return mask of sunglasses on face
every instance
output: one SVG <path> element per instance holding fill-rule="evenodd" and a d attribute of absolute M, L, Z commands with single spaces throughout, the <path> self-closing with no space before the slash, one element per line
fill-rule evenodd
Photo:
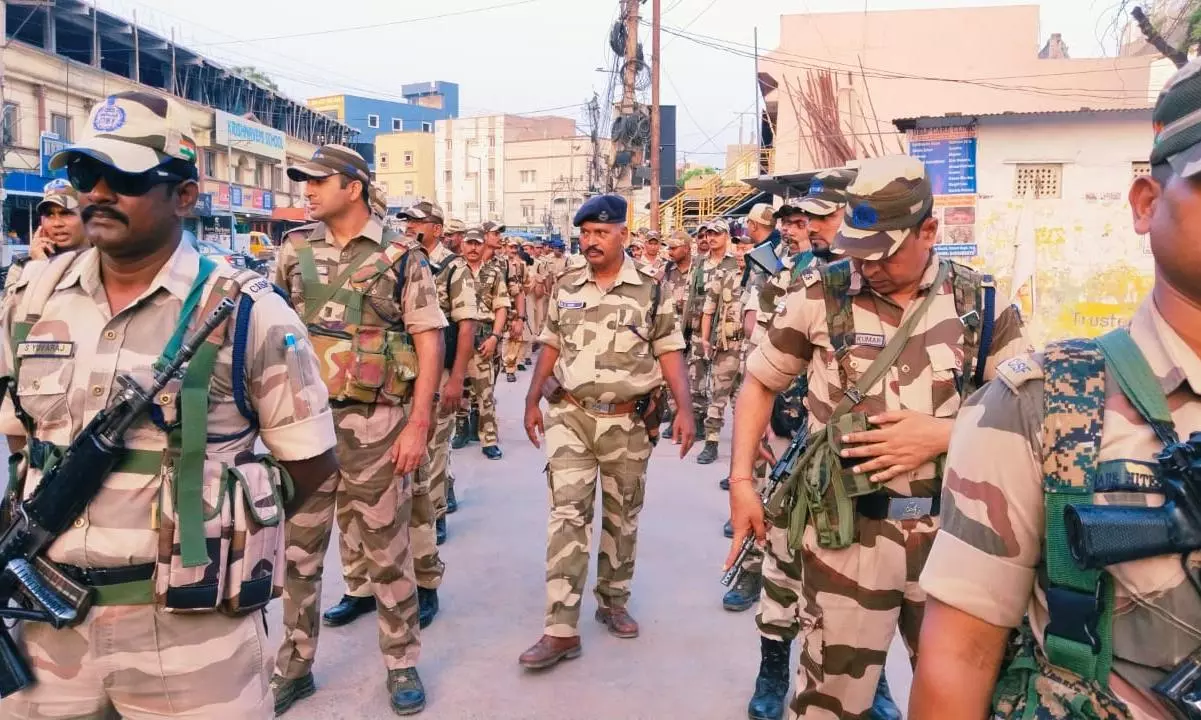
<path fill-rule="evenodd" d="M 128 173 L 89 158 L 79 157 L 70 161 L 67 166 L 68 180 L 77 190 L 83 193 L 92 192 L 102 178 L 115 194 L 132 197 L 144 195 L 158 185 L 181 183 L 189 178 L 157 168 L 141 173 Z"/>

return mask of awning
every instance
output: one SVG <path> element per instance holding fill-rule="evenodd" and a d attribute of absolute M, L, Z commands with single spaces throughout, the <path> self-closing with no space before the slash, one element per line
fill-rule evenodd
<path fill-rule="evenodd" d="M 805 172 L 774 175 L 763 175 L 756 178 L 743 179 L 743 182 L 759 190 L 784 199 L 797 198 L 805 195 L 813 178 L 819 171 L 815 170 Z"/>

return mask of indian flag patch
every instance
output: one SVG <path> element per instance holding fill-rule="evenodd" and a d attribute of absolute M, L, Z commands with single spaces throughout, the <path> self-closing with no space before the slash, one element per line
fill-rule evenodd
<path fill-rule="evenodd" d="M 179 149 L 180 156 L 191 161 L 195 161 L 197 156 L 195 144 L 186 138 L 181 138 Z"/>

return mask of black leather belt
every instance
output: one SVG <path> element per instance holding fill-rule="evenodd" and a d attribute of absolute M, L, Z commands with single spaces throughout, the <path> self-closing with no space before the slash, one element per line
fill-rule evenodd
<path fill-rule="evenodd" d="M 78 583 L 94 587 L 101 587 L 148 580 L 153 578 L 155 570 L 155 562 L 130 566 L 113 568 L 83 568 L 63 564 L 57 566 L 62 572 Z"/>
<path fill-rule="evenodd" d="M 894 497 L 881 492 L 876 492 L 856 498 L 856 510 L 859 515 L 872 520 L 910 520 L 938 516 L 940 511 L 940 497 Z"/>

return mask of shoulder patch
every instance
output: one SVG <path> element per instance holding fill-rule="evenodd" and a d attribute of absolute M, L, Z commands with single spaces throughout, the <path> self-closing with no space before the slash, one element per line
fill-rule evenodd
<path fill-rule="evenodd" d="M 320 223 L 311 223 L 293 229 L 285 233 L 283 237 L 284 242 L 302 243 L 306 242 L 309 237 Z"/>
<path fill-rule="evenodd" d="M 1020 386 L 1029 381 L 1043 378 L 1044 374 L 1041 362 L 1033 355 L 1024 355 L 1005 361 L 997 366 L 997 377 L 1003 381 L 1012 390 L 1016 392 Z"/>
<path fill-rule="evenodd" d="M 235 275 L 235 279 L 240 285 L 240 292 L 256 301 L 267 295 L 273 294 L 274 290 L 271 282 L 262 276 L 252 271 L 241 271 Z"/>
<path fill-rule="evenodd" d="M 809 267 L 801 272 L 799 277 L 805 287 L 811 287 L 821 281 L 822 277 L 820 270 L 816 267 Z"/>

